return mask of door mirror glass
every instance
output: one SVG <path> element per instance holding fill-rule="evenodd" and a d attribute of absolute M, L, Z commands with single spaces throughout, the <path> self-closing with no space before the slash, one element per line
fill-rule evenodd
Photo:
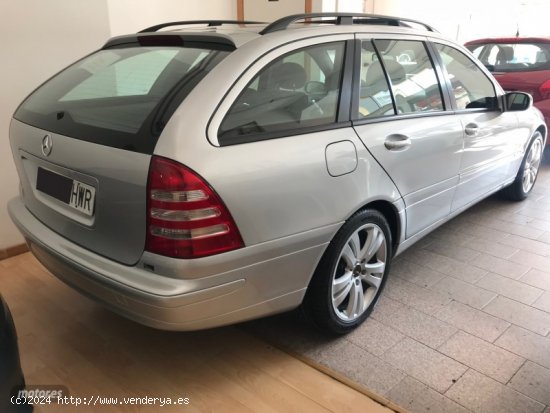
<path fill-rule="evenodd" d="M 530 94 L 522 92 L 510 92 L 505 95 L 506 111 L 522 111 L 526 110 L 531 107 L 533 102 L 532 97 Z"/>

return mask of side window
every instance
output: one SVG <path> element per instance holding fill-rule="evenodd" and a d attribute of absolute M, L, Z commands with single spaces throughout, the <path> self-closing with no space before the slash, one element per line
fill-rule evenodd
<path fill-rule="evenodd" d="M 358 112 L 358 119 L 382 116 L 394 115 L 395 112 L 389 85 L 377 54 L 371 41 L 362 41 L 361 58 L 360 85 Z"/>
<path fill-rule="evenodd" d="M 467 56 L 455 48 L 445 45 L 439 44 L 435 44 L 450 79 L 452 90 L 456 103 L 458 109 L 495 109 L 497 105 L 496 93 L 493 84 L 477 65 Z"/>
<path fill-rule="evenodd" d="M 469 46 L 475 56 L 492 72 L 506 72 L 525 71 L 548 70 L 550 66 L 550 49 L 541 44 L 513 43 L 488 43 L 478 46 Z M 481 52 L 477 51 L 484 50 Z"/>
<path fill-rule="evenodd" d="M 314 126 L 328 125 L 336 122 L 345 45 L 343 41 L 302 48 L 277 58 L 258 73 L 235 101 L 222 122 L 219 132 L 219 144 L 232 144 L 249 135 L 287 131 L 292 135 L 296 129 Z"/>
<path fill-rule="evenodd" d="M 468 47 L 473 55 L 477 58 L 481 60 L 483 58 L 481 57 L 484 51 L 484 45 L 475 45 L 477 46 L 472 46 Z"/>
<path fill-rule="evenodd" d="M 444 110 L 441 89 L 431 60 L 424 43 L 419 41 L 399 40 L 375 40 L 374 44 L 382 59 L 382 63 L 391 81 L 391 88 L 397 113 L 402 114 Z"/>
<path fill-rule="evenodd" d="M 487 63 L 494 66 L 497 62 L 502 60 L 501 54 L 499 50 L 495 45 L 489 47 L 487 52 L 486 55 L 487 59 Z"/>

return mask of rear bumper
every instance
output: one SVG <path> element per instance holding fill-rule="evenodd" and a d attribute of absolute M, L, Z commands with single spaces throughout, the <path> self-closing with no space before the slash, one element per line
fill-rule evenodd
<path fill-rule="evenodd" d="M 261 246 L 260 261 L 250 265 L 251 247 L 216 256 L 211 259 L 192 260 L 190 268 L 196 268 L 209 276 L 199 277 L 194 273 L 185 278 L 185 260 L 178 261 L 179 268 L 169 268 L 168 276 L 153 272 L 142 260 L 135 266 L 129 266 L 118 263 L 87 250 L 71 242 L 49 229 L 30 213 L 18 197 L 8 202 L 8 211 L 13 221 L 25 237 L 30 249 L 39 261 L 55 276 L 83 294 L 99 302 L 115 312 L 141 323 L 156 328 L 181 331 L 204 329 L 238 322 L 292 309 L 300 304 L 314 269 L 326 246 L 326 242 L 265 260 L 270 245 Z M 233 268 L 224 267 L 224 272 L 212 274 L 208 267 L 219 268 L 221 256 L 227 256 Z M 159 265 L 157 269 L 165 269 L 176 262 L 147 254 L 150 262 L 164 262 L 164 268 Z M 330 237 L 334 228 L 325 228 L 322 236 L 309 234 L 311 242 Z M 238 254 L 245 255 L 246 265 L 239 265 Z M 273 247 L 272 252 L 281 250 Z M 294 237 L 305 237 L 301 234 Z"/>

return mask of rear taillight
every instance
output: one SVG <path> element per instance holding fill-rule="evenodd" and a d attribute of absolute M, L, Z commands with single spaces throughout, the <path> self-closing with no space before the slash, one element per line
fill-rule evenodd
<path fill-rule="evenodd" d="M 153 155 L 150 166 L 147 193 L 147 229 L 146 250 L 155 253 L 171 257 L 188 259 L 208 256 L 240 248 L 244 246 L 241 236 L 228 210 L 220 198 L 215 192 L 203 179 L 190 169 L 177 162 Z"/>
<path fill-rule="evenodd" d="M 550 98 L 550 80 L 546 80 L 539 88 L 539 92 L 541 96 L 541 100 L 547 99 Z"/>

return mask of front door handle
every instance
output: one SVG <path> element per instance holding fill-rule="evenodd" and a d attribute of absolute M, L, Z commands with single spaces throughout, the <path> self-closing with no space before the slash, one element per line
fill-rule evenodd
<path fill-rule="evenodd" d="M 468 136 L 473 137 L 477 135 L 479 131 L 479 128 L 477 124 L 473 123 L 470 123 L 465 126 L 465 134 Z"/>
<path fill-rule="evenodd" d="M 404 135 L 394 134 L 396 135 L 391 135 L 386 138 L 384 145 L 388 150 L 397 151 L 405 149 L 413 143 L 410 138 Z"/>

